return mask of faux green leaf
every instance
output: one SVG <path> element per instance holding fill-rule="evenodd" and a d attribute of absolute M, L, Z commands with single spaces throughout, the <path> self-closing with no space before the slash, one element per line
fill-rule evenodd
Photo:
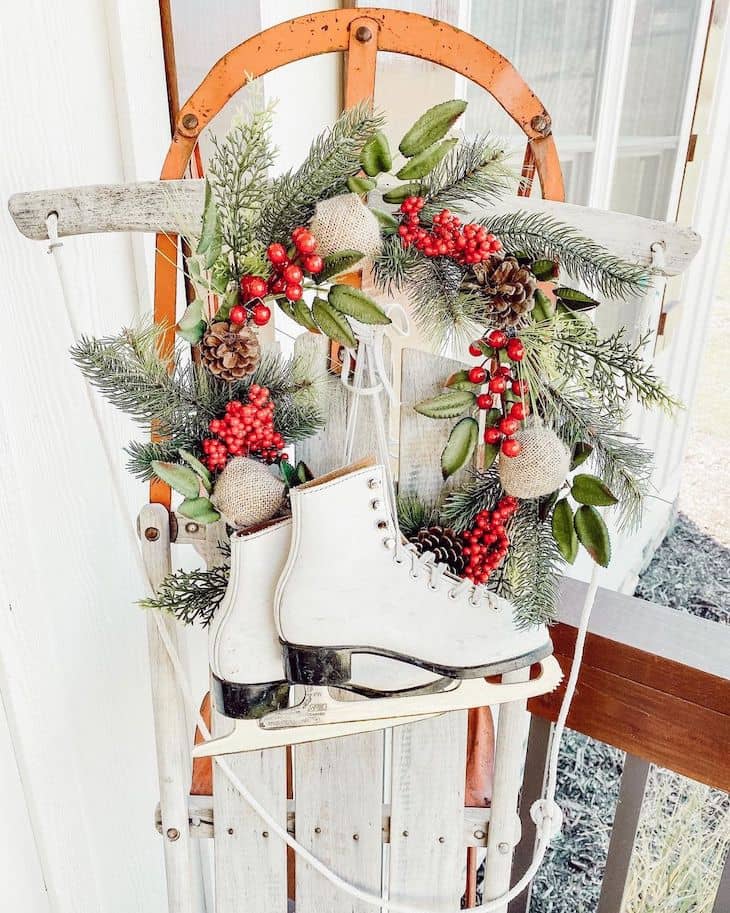
<path fill-rule="evenodd" d="M 441 456 L 442 475 L 445 480 L 454 474 L 469 462 L 474 452 L 478 437 L 478 424 L 476 420 L 470 417 L 464 417 L 452 428 L 449 438 Z"/>
<path fill-rule="evenodd" d="M 318 332 L 318 328 L 312 316 L 310 309 L 303 299 L 299 299 L 298 301 L 294 302 L 292 307 L 294 319 L 302 326 L 311 331 Z"/>
<path fill-rule="evenodd" d="M 373 324 L 386 325 L 392 322 L 379 305 L 359 289 L 343 284 L 336 284 L 331 287 L 328 296 L 329 304 L 338 311 L 365 324 Z"/>
<path fill-rule="evenodd" d="M 538 518 L 544 522 L 550 514 L 559 496 L 559 489 L 550 494 L 539 498 L 538 503 Z"/>
<path fill-rule="evenodd" d="M 302 461 L 298 461 L 296 468 L 296 477 L 301 485 L 314 479 L 314 475 L 307 465 L 307 464 Z"/>
<path fill-rule="evenodd" d="M 476 399 L 475 394 L 465 391 L 453 390 L 422 401 L 413 407 L 416 412 L 427 417 L 437 419 L 455 418 L 474 406 Z"/>
<path fill-rule="evenodd" d="M 408 196 L 418 195 L 421 189 L 421 183 L 416 181 L 400 185 L 391 189 L 383 194 L 383 200 L 388 203 L 395 204 L 401 204 Z"/>
<path fill-rule="evenodd" d="M 150 465 L 155 476 L 181 494 L 187 499 L 197 498 L 199 494 L 200 484 L 198 477 L 190 468 L 178 464 L 153 460 Z"/>
<path fill-rule="evenodd" d="M 392 156 L 387 138 L 382 131 L 378 131 L 371 137 L 363 147 L 360 157 L 360 162 L 366 174 L 371 177 L 376 177 L 379 173 L 389 171 L 392 166 Z"/>
<path fill-rule="evenodd" d="M 472 383 L 468 378 L 468 370 L 462 370 L 454 373 L 446 381 L 445 386 L 451 389 L 478 393 L 480 389 L 480 385 Z"/>
<path fill-rule="evenodd" d="M 555 261 L 550 259 L 540 259 L 533 262 L 530 267 L 531 271 L 539 281 L 544 281 L 549 280 L 555 277 L 557 270 L 557 265 Z"/>
<path fill-rule="evenodd" d="M 296 471 L 294 466 L 287 461 L 283 460 L 279 462 L 279 469 L 284 482 L 287 488 L 292 488 L 297 484 L 296 479 Z"/>
<path fill-rule="evenodd" d="M 204 254 L 210 247 L 213 242 L 218 226 L 218 215 L 209 182 L 206 179 L 205 188 L 204 207 L 201 233 L 196 250 L 196 254 Z"/>
<path fill-rule="evenodd" d="M 215 264 L 211 276 L 211 286 L 217 293 L 222 295 L 227 292 L 230 280 L 230 274 L 228 265 L 224 261 L 218 260 Z"/>
<path fill-rule="evenodd" d="M 216 313 L 216 318 L 223 320 L 227 320 L 230 314 L 231 309 L 239 302 L 239 291 L 238 287 L 234 287 L 227 290 L 222 303 Z"/>
<path fill-rule="evenodd" d="M 616 504 L 618 500 L 603 481 L 594 475 L 588 474 L 578 474 L 572 479 L 571 494 L 576 501 L 582 504 L 598 506 L 609 506 Z"/>
<path fill-rule="evenodd" d="M 208 469 L 190 452 L 182 448 L 177 451 L 181 458 L 187 463 L 200 479 L 206 491 L 211 494 L 212 488 L 212 476 Z"/>
<path fill-rule="evenodd" d="M 458 138 L 454 137 L 435 144 L 415 155 L 397 172 L 396 177 L 401 180 L 409 181 L 422 178 L 429 174 L 445 157 L 458 142 Z"/>
<path fill-rule="evenodd" d="M 565 287 L 555 288 L 555 295 L 568 309 L 581 311 L 591 309 L 597 307 L 599 302 L 584 293 L 577 290 Z"/>
<path fill-rule="evenodd" d="M 330 338 L 352 349 L 356 348 L 356 341 L 350 324 L 346 317 L 326 300 L 317 296 L 313 301 L 312 314 L 314 319 L 319 328 Z"/>
<path fill-rule="evenodd" d="M 592 445 L 582 441 L 578 441 L 573 448 L 570 469 L 571 471 L 575 469 L 586 461 L 592 453 L 593 449 Z"/>
<path fill-rule="evenodd" d="M 354 193 L 360 195 L 368 193 L 378 185 L 376 179 L 359 176 L 352 176 L 347 179 L 346 184 L 351 193 Z"/>
<path fill-rule="evenodd" d="M 382 210 L 371 208 L 371 211 L 378 221 L 379 222 L 382 233 L 387 236 L 395 233 L 399 226 L 399 222 L 390 214 Z"/>
<path fill-rule="evenodd" d="M 574 524 L 573 511 L 565 497 L 557 502 L 553 511 L 552 520 L 552 533 L 560 553 L 568 563 L 573 564 L 577 555 L 579 544 Z"/>
<path fill-rule="evenodd" d="M 583 505 L 576 510 L 574 521 L 574 527 L 580 542 L 587 550 L 595 562 L 604 567 L 608 566 L 611 556 L 610 540 L 607 527 L 599 513 L 593 506 Z"/>
<path fill-rule="evenodd" d="M 443 137 L 458 119 L 467 107 L 467 102 L 460 99 L 454 99 L 434 106 L 427 110 L 412 126 L 403 137 L 399 145 L 399 150 L 405 157 L 410 158 L 425 150 Z"/>
<path fill-rule="evenodd" d="M 317 277 L 318 282 L 324 282 L 342 273 L 346 272 L 356 265 L 365 256 L 360 252 L 353 250 L 343 250 L 324 258 L 324 267 Z"/>
<path fill-rule="evenodd" d="M 205 525 L 215 522 L 220 519 L 220 515 L 213 506 L 211 501 L 207 498 L 202 497 L 198 497 L 184 500 L 178 508 L 178 512 L 185 517 Z"/>
<path fill-rule="evenodd" d="M 502 416 L 501 410 L 496 408 L 492 408 L 487 411 L 485 418 L 485 426 L 488 427 L 496 425 L 501 420 Z"/>
<path fill-rule="evenodd" d="M 493 465 L 499 453 L 499 445 L 495 444 L 485 444 L 483 450 L 483 465 L 482 470 L 485 471 Z"/>
<path fill-rule="evenodd" d="M 204 264 L 206 269 L 211 269 L 218 259 L 222 250 L 222 231 L 219 223 L 217 217 L 212 239 L 208 248 L 204 256 Z"/>
<path fill-rule="evenodd" d="M 540 289 L 536 289 L 534 293 L 535 304 L 531 312 L 532 319 L 536 322 L 543 322 L 552 319 L 555 313 L 555 306 L 553 301 Z"/>
<path fill-rule="evenodd" d="M 280 309 L 291 319 L 297 322 L 299 322 L 296 317 L 292 303 L 285 299 L 277 299 L 277 304 Z"/>
<path fill-rule="evenodd" d="M 193 345 L 199 343 L 203 336 L 207 324 L 203 316 L 203 304 L 201 300 L 197 299 L 188 305 L 177 326 L 177 333 L 188 342 Z"/>

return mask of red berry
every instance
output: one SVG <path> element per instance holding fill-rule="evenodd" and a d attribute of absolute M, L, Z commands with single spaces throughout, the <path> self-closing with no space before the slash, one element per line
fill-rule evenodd
<path fill-rule="evenodd" d="M 291 234 L 292 239 L 295 239 L 308 230 L 305 226 L 298 226 L 294 228 Z"/>
<path fill-rule="evenodd" d="M 500 365 L 494 373 L 495 376 L 499 376 L 507 378 L 511 377 L 512 370 L 510 366 L 504 365 Z"/>
<path fill-rule="evenodd" d="M 514 393 L 521 396 L 528 392 L 529 388 L 528 384 L 525 380 L 513 380 L 511 387 Z"/>
<path fill-rule="evenodd" d="M 493 402 L 493 398 L 491 395 L 484 393 L 486 394 L 479 394 L 476 399 L 476 404 L 479 409 L 484 410 L 491 408 Z"/>
<path fill-rule="evenodd" d="M 501 376 L 494 376 L 489 382 L 489 389 L 491 393 L 501 394 L 505 392 L 507 388 L 507 382 L 505 378 Z"/>
<path fill-rule="evenodd" d="M 282 274 L 287 284 L 300 284 L 303 277 L 302 269 L 297 264 L 290 264 L 284 269 Z"/>
<path fill-rule="evenodd" d="M 272 264 L 278 266 L 282 265 L 287 260 L 287 252 L 283 245 L 278 243 L 271 243 L 267 249 L 267 257 Z"/>
<path fill-rule="evenodd" d="M 502 434 L 498 428 L 494 426 L 486 428 L 484 432 L 484 441 L 488 444 L 493 445 L 499 442 L 502 438 Z"/>
<path fill-rule="evenodd" d="M 230 310 L 229 321 L 240 326 L 246 322 L 247 314 L 246 309 L 241 305 L 236 305 Z"/>
<path fill-rule="evenodd" d="M 471 355 L 475 357 L 483 356 L 482 350 L 477 342 L 472 342 L 469 346 L 468 350 Z"/>
<path fill-rule="evenodd" d="M 249 286 L 250 282 L 253 277 L 249 275 L 243 275 L 239 281 L 239 285 L 241 292 L 245 298 L 249 298 Z"/>
<path fill-rule="evenodd" d="M 251 298 L 259 298 L 265 296 L 268 290 L 268 287 L 266 281 L 260 277 L 256 276 L 249 277 L 248 286 L 248 293 Z"/>
<path fill-rule="evenodd" d="M 522 450 L 522 446 L 520 442 L 514 439 L 505 439 L 502 443 L 501 448 L 501 452 L 507 457 L 513 458 L 518 456 Z"/>
<path fill-rule="evenodd" d="M 286 282 L 282 276 L 278 276 L 270 285 L 270 289 L 273 294 L 280 294 L 285 291 L 286 286 Z"/>
<path fill-rule="evenodd" d="M 506 349 L 508 357 L 513 361 L 522 361 L 525 354 L 525 347 L 521 340 L 517 338 L 511 338 L 507 344 Z"/>
<path fill-rule="evenodd" d="M 296 237 L 295 241 L 295 245 L 298 251 L 302 254 L 310 254 L 314 253 L 317 247 L 317 240 L 309 231 L 305 230 Z"/>
<path fill-rule="evenodd" d="M 516 418 L 507 417 L 501 419 L 498 425 L 500 431 L 507 436 L 512 435 L 519 429 L 519 423 Z"/>
<path fill-rule="evenodd" d="M 290 301 L 297 301 L 301 299 L 303 294 L 303 287 L 299 284 L 292 283 L 287 285 L 285 289 L 285 296 Z"/>
<path fill-rule="evenodd" d="M 526 415 L 525 410 L 524 404 L 520 402 L 521 403 L 514 403 L 511 407 L 509 412 L 509 416 L 520 421 L 524 420 Z"/>
<path fill-rule="evenodd" d="M 270 308 L 261 302 L 253 307 L 252 314 L 253 322 L 258 326 L 264 326 L 269 322 L 271 315 Z"/>
<path fill-rule="evenodd" d="M 507 334 L 501 330 L 491 330 L 485 338 L 488 345 L 495 349 L 502 349 L 507 343 Z"/>
<path fill-rule="evenodd" d="M 486 371 L 482 366 L 475 366 L 468 371 L 468 379 L 471 383 L 480 384 L 484 382 L 487 376 Z"/>
<path fill-rule="evenodd" d="M 323 258 L 316 254 L 312 254 L 304 258 L 304 266 L 307 271 L 313 274 L 317 274 L 322 271 L 324 264 Z"/>

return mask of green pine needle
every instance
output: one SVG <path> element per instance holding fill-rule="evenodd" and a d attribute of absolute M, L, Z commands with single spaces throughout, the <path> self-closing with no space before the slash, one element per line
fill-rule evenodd
<path fill-rule="evenodd" d="M 416 535 L 420 529 L 426 528 L 438 522 L 438 515 L 433 505 L 429 505 L 417 496 L 398 497 L 397 503 L 398 525 L 404 536 L 409 539 Z"/>
<path fill-rule="evenodd" d="M 476 515 L 483 510 L 491 510 L 503 493 L 501 483 L 495 467 L 485 471 L 473 471 L 469 480 L 459 487 L 451 490 L 446 496 L 439 512 L 441 522 L 459 532 L 472 526 Z"/>

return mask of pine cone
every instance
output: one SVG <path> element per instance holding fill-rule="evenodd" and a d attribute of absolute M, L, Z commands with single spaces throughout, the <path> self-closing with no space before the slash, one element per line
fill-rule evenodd
<path fill-rule="evenodd" d="M 509 325 L 518 324 L 524 315 L 531 311 L 535 304 L 534 293 L 537 287 L 537 282 L 531 271 L 526 267 L 520 266 L 516 258 L 510 256 L 498 257 L 473 265 L 474 282 L 469 283 L 470 288 L 480 290 L 488 300 L 487 307 L 493 322 Z"/>
<path fill-rule="evenodd" d="M 214 375 L 228 382 L 233 382 L 253 372 L 260 361 L 260 345 L 256 333 L 249 327 L 221 321 L 212 324 L 205 333 L 200 345 L 201 358 L 207 369 Z"/>
<path fill-rule="evenodd" d="M 460 536 L 452 529 L 435 525 L 419 530 L 410 540 L 418 549 L 420 553 L 428 551 L 434 554 L 438 563 L 444 563 L 456 576 L 461 576 L 466 566 L 466 561 L 462 550 L 463 546 Z"/>

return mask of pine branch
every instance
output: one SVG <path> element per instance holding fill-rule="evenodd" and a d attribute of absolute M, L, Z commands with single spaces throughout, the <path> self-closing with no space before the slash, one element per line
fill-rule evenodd
<path fill-rule="evenodd" d="M 417 496 L 404 496 L 397 499 L 398 526 L 405 537 L 409 539 L 416 535 L 419 530 L 432 525 L 438 521 L 438 515 L 433 505 L 429 505 Z"/>
<path fill-rule="evenodd" d="M 298 225 L 305 224 L 311 219 L 317 202 L 346 191 L 346 180 L 360 171 L 359 156 L 364 145 L 383 124 L 383 117 L 373 112 L 369 103 L 365 102 L 344 112 L 331 128 L 324 131 L 312 144 L 305 162 L 295 171 L 289 171 L 274 180 L 271 186 L 270 198 L 263 213 L 259 230 L 259 240 L 267 244 L 273 241 L 288 242 L 290 232 Z"/>
<path fill-rule="evenodd" d="M 471 478 L 463 485 L 448 492 L 439 511 L 440 521 L 445 525 L 451 526 L 458 532 L 468 528 L 472 525 L 477 514 L 483 510 L 491 510 L 503 493 L 501 483 L 496 469 L 491 468 L 486 471 L 475 471 L 471 474 Z"/>
<path fill-rule="evenodd" d="M 218 565 L 205 570 L 198 569 L 190 571 L 179 570 L 172 573 L 163 580 L 154 596 L 138 602 L 142 608 L 161 611 L 173 615 L 180 621 L 188 625 L 198 622 L 205 626 L 210 623 L 225 594 L 229 577 L 229 567 L 225 565 Z"/>
<path fill-rule="evenodd" d="M 515 606 L 518 623 L 525 627 L 555 619 L 559 592 L 559 577 L 566 565 L 557 549 L 549 522 L 539 520 L 537 501 L 522 501 L 518 510 L 510 522 L 507 531 L 510 541 L 509 549 L 497 588 L 499 594 L 511 600 Z"/>
<path fill-rule="evenodd" d="M 131 441 L 124 450 L 129 457 L 126 467 L 129 472 L 141 481 L 150 481 L 154 475 L 151 468 L 152 461 L 175 462 L 179 461 L 179 449 L 183 448 L 192 452 L 196 449 L 197 441 L 176 439 L 160 442 L 145 442 Z"/>
<path fill-rule="evenodd" d="M 424 337 L 440 350 L 448 349 L 451 345 L 468 341 L 479 336 L 485 320 L 485 301 L 483 296 L 460 289 L 464 273 L 463 269 L 457 262 L 445 257 L 429 258 L 420 256 L 411 269 L 408 276 L 408 290 L 410 294 L 414 319 Z"/>
<path fill-rule="evenodd" d="M 480 222 L 497 236 L 508 250 L 519 251 L 532 258 L 558 258 L 563 270 L 575 279 L 581 281 L 601 295 L 612 298 L 628 298 L 645 293 L 649 279 L 648 269 L 619 259 L 595 242 L 582 236 L 572 227 L 559 222 L 547 214 L 519 211 L 487 217 Z"/>
<path fill-rule="evenodd" d="M 424 194 L 426 205 L 421 213 L 423 220 L 429 220 L 436 213 L 447 206 L 459 212 L 467 202 L 478 204 L 489 204 L 500 198 L 514 186 L 519 177 L 508 164 L 508 155 L 498 142 L 488 135 L 462 140 L 431 173 Z"/>
<path fill-rule="evenodd" d="M 399 234 L 394 234 L 383 239 L 380 254 L 374 259 L 373 270 L 373 275 L 376 285 L 387 294 L 401 290 L 405 285 L 410 284 L 413 273 L 419 266 L 421 258 L 415 248 L 403 246 Z"/>

